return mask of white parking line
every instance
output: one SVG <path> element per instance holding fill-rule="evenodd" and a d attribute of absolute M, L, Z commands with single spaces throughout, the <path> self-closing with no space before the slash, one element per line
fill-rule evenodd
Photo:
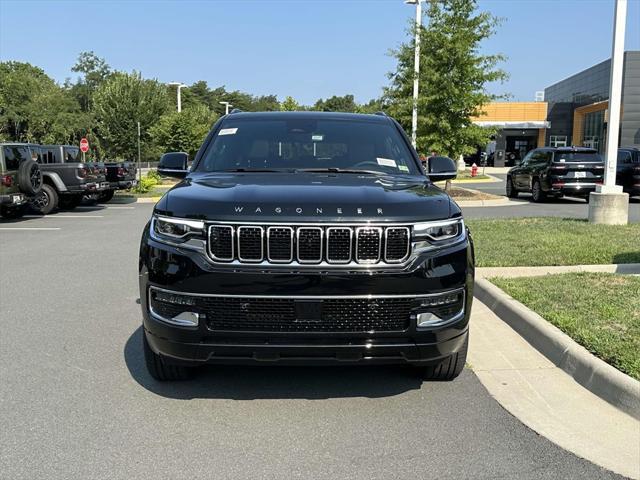
<path fill-rule="evenodd" d="M 102 218 L 105 216 L 101 215 L 61 215 L 57 214 L 50 217 L 49 216 L 37 215 L 24 215 L 23 218 L 49 218 L 53 219 L 62 218 Z"/>
<path fill-rule="evenodd" d="M 0 227 L 0 231 L 54 231 L 61 230 L 61 228 L 57 227 Z"/>
<path fill-rule="evenodd" d="M 100 208 L 113 209 L 135 209 L 135 207 L 129 206 L 105 206 Z M 96 207 L 86 206 L 79 206 L 81 207 L 77 207 L 77 209 L 90 210 L 96 210 Z"/>

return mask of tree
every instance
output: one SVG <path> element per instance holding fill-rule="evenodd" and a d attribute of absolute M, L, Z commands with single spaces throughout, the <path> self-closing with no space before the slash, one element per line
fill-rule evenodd
<path fill-rule="evenodd" d="M 358 112 L 358 107 L 352 94 L 341 96 L 332 96 L 326 100 L 320 99 L 314 104 L 313 110 L 332 112 Z"/>
<path fill-rule="evenodd" d="M 428 28 L 422 27 L 420 33 L 420 62 L 417 146 L 419 151 L 434 151 L 455 158 L 461 154 L 471 153 L 479 145 L 485 144 L 494 132 L 472 124 L 471 117 L 480 115 L 484 104 L 501 97 L 489 94 L 486 89 L 487 83 L 506 80 L 508 74 L 495 66 L 506 58 L 501 55 L 484 55 L 479 53 L 481 42 L 493 35 L 499 20 L 487 12 L 477 12 L 475 0 L 430 0 L 427 15 L 429 19 Z M 392 53 L 398 61 L 397 71 L 390 75 L 391 84 L 385 91 L 385 100 L 390 106 L 390 112 L 409 132 L 411 125 L 414 47 L 413 43 L 405 43 Z"/>
<path fill-rule="evenodd" d="M 120 158 L 129 159 L 137 157 L 137 122 L 140 122 L 141 134 L 141 141 L 146 147 L 150 145 L 150 137 L 149 130 L 170 107 L 166 86 L 154 80 L 148 80 L 142 79 L 141 75 L 135 71 L 130 74 L 119 72 L 112 74 L 96 91 L 94 97 L 94 110 L 96 125 L 96 132 L 101 144 L 109 154 Z"/>
<path fill-rule="evenodd" d="M 150 134 L 155 146 L 157 146 L 162 152 L 179 151 L 187 152 L 193 158 L 218 116 L 205 105 L 196 105 L 185 108 L 182 112 L 172 112 L 164 114 L 154 126 L 150 130 Z"/>
<path fill-rule="evenodd" d="M 93 95 L 95 91 L 112 73 L 110 67 L 103 58 L 98 57 L 93 51 L 79 53 L 76 63 L 72 68 L 72 72 L 77 72 L 83 75 L 75 84 L 70 87 L 71 91 L 79 102 L 82 110 L 86 112 L 91 110 L 91 104 Z"/>
<path fill-rule="evenodd" d="M 284 101 L 280 103 L 280 110 L 283 111 L 296 111 L 301 110 L 301 107 L 297 102 L 292 96 L 287 96 L 284 100 Z"/>

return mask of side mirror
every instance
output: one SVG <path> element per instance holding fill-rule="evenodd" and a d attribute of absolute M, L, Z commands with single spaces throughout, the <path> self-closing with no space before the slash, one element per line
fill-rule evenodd
<path fill-rule="evenodd" d="M 451 158 L 440 156 L 436 156 L 428 158 L 427 167 L 427 174 L 432 181 L 440 181 L 453 179 L 457 177 L 457 170 L 455 162 Z"/>
<path fill-rule="evenodd" d="M 157 171 L 161 175 L 176 178 L 184 178 L 189 173 L 188 162 L 188 154 L 184 152 L 170 152 L 162 155 L 160 159 Z"/>

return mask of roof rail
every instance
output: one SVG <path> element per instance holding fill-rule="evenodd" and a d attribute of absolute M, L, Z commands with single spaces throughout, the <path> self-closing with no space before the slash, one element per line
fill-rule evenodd
<path fill-rule="evenodd" d="M 241 109 L 235 108 L 231 110 L 230 114 L 232 114 L 241 113 L 242 111 Z"/>
<path fill-rule="evenodd" d="M 380 116 L 386 116 L 384 117 L 389 116 L 383 111 L 378 111 L 373 114 Z"/>

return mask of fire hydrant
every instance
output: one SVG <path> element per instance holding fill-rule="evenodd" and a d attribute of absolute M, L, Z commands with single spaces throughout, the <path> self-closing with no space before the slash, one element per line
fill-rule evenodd
<path fill-rule="evenodd" d="M 478 167 L 475 162 L 474 164 L 473 162 L 471 169 L 471 177 L 476 177 L 478 173 Z"/>

